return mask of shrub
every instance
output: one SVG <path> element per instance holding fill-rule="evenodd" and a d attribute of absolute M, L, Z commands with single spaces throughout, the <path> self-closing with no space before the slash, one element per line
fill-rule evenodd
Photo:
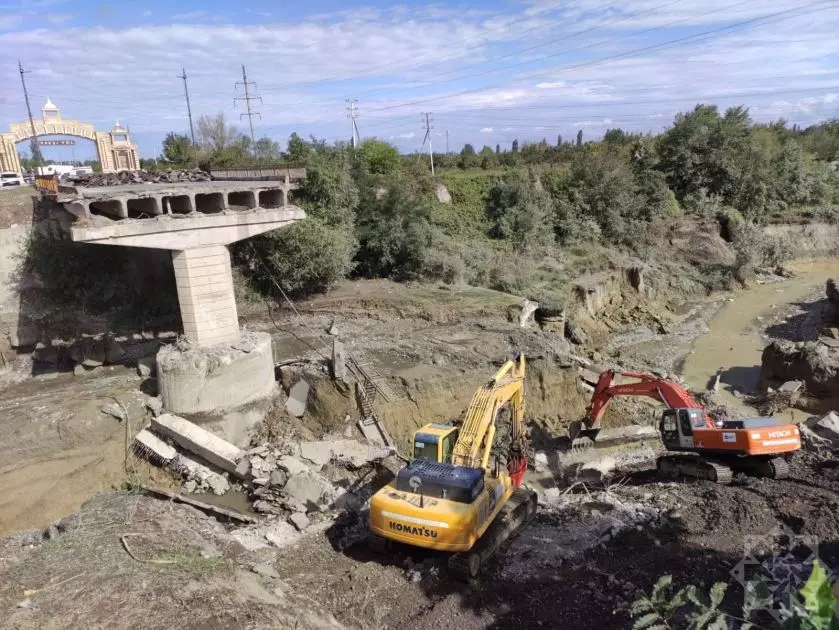
<path fill-rule="evenodd" d="M 552 220 L 554 210 L 550 195 L 533 182 L 511 181 L 513 182 L 498 182 L 490 191 L 486 209 L 487 216 L 494 224 L 492 231 L 493 235 L 508 240 L 517 251 L 538 250 L 554 243 Z"/>
<path fill-rule="evenodd" d="M 299 296 L 328 289 L 353 270 L 353 257 L 357 249 L 357 244 L 350 230 L 343 226 L 330 226 L 314 216 L 289 226 L 236 245 L 235 254 L 237 261 L 241 263 L 243 272 L 261 292 L 274 295 L 277 291 L 274 281 L 288 294 Z"/>

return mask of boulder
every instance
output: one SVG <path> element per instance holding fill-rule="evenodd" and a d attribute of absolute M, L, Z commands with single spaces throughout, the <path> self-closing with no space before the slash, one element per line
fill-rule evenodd
<path fill-rule="evenodd" d="M 343 343 L 336 339 L 333 340 L 332 363 L 332 375 L 334 379 L 346 379 L 348 372 L 346 363 L 347 359 L 346 351 Z"/>
<path fill-rule="evenodd" d="M 535 324 L 534 315 L 540 305 L 536 302 L 525 299 L 522 305 L 521 312 L 519 318 L 519 327 L 525 328 L 532 324 Z"/>
<path fill-rule="evenodd" d="M 839 413 L 832 411 L 821 417 L 814 416 L 808 419 L 805 424 L 809 429 L 813 431 L 816 435 L 830 443 L 834 448 L 839 446 Z"/>
<path fill-rule="evenodd" d="M 588 342 L 588 337 L 584 330 L 579 326 L 575 326 L 570 329 L 569 334 L 570 340 L 574 343 L 578 345 L 586 345 Z"/>
<path fill-rule="evenodd" d="M 291 456 L 281 456 L 277 462 L 277 466 L 291 475 L 293 475 L 304 472 L 309 470 L 309 467 L 298 459 Z"/>
<path fill-rule="evenodd" d="M 435 192 L 436 197 L 439 202 L 445 204 L 452 204 L 452 198 L 450 193 L 442 183 L 437 185 Z"/>
<path fill-rule="evenodd" d="M 325 440 L 300 443 L 300 457 L 322 467 L 331 461 L 336 461 L 357 468 L 370 464 L 375 461 L 383 459 L 390 454 L 390 450 L 349 439 Z"/>

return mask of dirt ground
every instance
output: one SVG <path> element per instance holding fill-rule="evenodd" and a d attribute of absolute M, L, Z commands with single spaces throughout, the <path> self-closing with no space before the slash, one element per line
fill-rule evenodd
<path fill-rule="evenodd" d="M 240 531 L 189 508 L 125 493 L 101 494 L 44 539 L 40 531 L 7 538 L 0 547 L 0 607 L 9 627 L 170 627 L 174 623 L 195 628 L 276 627 L 435 628 L 631 627 L 628 604 L 665 572 L 677 585 L 695 584 L 707 589 L 717 580 L 732 582 L 724 606 L 735 615 L 743 594 L 730 572 L 745 558 L 748 537 L 765 537 L 779 527 L 818 542 L 820 558 L 834 571 L 839 570 L 839 478 L 835 455 L 808 453 L 795 456 L 790 480 L 774 481 L 737 477 L 731 486 L 659 481 L 651 471 L 652 461 L 618 470 L 606 483 L 574 488 L 554 501 L 543 500 L 535 521 L 501 551 L 478 581 L 466 586 L 448 580 L 444 555 L 406 549 L 385 557 L 371 555 L 363 543 L 364 518 L 356 514 L 332 515 L 300 535 L 288 534 L 279 548 L 266 545 L 260 531 Z M 725 299 L 700 300 L 669 310 L 664 328 L 628 327 L 600 349 L 574 347 L 557 334 L 519 328 L 514 316 L 520 300 L 497 292 L 381 282 L 347 283 L 329 295 L 300 305 L 300 318 L 288 311 L 269 313 L 259 302 L 242 311 L 248 327 L 273 331 L 279 360 L 322 370 L 334 331 L 352 351 L 369 355 L 405 398 L 381 411 L 388 422 L 406 433 L 419 422 L 447 419 L 462 411 L 474 389 L 499 361 L 522 349 L 532 361 L 534 380 L 528 386 L 528 409 L 542 445 L 550 445 L 567 421 L 578 417 L 586 395 L 575 389 L 576 366 L 562 367 L 559 357 L 579 352 L 597 363 L 679 372 L 682 364 L 689 383 L 703 385 L 720 369 L 732 389 L 741 370 L 752 370 L 768 327 L 778 324 L 779 316 L 839 268 L 836 262 L 799 267 L 801 281 L 756 286 Z M 42 528 L 77 509 L 87 498 L 122 481 L 126 426 L 98 411 L 116 396 L 138 423 L 143 416 L 140 379 L 125 367 L 81 379 L 65 374 L 30 380 L 0 391 L 0 416 L 17 419 L 0 425 L 0 535 L 26 528 Z M 328 430 L 324 417 L 344 418 L 352 397 L 315 388 L 311 406 L 319 416 L 304 427 L 315 434 Z M 138 561 L 126 551 L 120 537 L 127 533 L 141 536 L 126 539 L 139 557 L 174 561 L 164 565 Z M 238 541 L 262 537 L 260 549 L 246 552 Z M 270 574 L 256 576 L 250 567 L 267 561 Z"/>

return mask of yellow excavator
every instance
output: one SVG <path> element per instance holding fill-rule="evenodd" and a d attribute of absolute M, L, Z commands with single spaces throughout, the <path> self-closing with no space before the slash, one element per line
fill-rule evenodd
<path fill-rule="evenodd" d="M 500 545 L 536 514 L 536 493 L 521 486 L 527 466 L 527 435 L 524 423 L 524 398 L 525 358 L 519 355 L 502 366 L 489 382 L 476 391 L 461 426 L 429 423 L 416 431 L 413 442 L 413 460 L 400 470 L 393 481 L 382 488 L 372 497 L 370 511 L 371 547 L 379 552 L 389 550 L 394 542 L 432 549 L 453 552 L 448 563 L 450 574 L 456 578 L 466 580 L 476 576 Z"/>

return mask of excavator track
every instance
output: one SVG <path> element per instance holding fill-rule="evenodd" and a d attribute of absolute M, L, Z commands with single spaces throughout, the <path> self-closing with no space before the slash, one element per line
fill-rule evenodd
<path fill-rule="evenodd" d="M 781 456 L 769 459 L 763 459 L 752 461 L 745 465 L 741 466 L 743 471 L 757 476 L 775 479 L 780 479 L 788 477 L 790 472 L 788 463 Z"/>
<path fill-rule="evenodd" d="M 519 487 L 511 496 L 507 503 L 484 534 L 470 550 L 454 554 L 448 559 L 448 568 L 450 576 L 457 580 L 467 582 L 478 575 L 482 569 L 503 543 L 516 533 L 534 518 L 537 508 L 537 496 L 535 492 Z"/>
<path fill-rule="evenodd" d="M 668 477 L 677 477 L 682 476 L 707 480 L 712 482 L 726 485 L 731 483 L 733 476 L 731 468 L 722 463 L 694 455 L 666 455 L 659 458 L 657 464 L 659 473 Z"/>

